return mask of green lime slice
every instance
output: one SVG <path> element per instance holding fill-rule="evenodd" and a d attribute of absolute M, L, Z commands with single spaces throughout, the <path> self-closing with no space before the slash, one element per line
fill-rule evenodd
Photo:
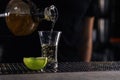
<path fill-rule="evenodd" d="M 46 66 L 47 62 L 47 57 L 24 57 L 23 59 L 23 63 L 24 63 L 26 67 L 32 70 L 38 70 L 42 69 Z"/>

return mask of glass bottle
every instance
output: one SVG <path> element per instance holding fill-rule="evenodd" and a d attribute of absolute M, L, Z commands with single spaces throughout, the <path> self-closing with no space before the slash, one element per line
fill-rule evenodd
<path fill-rule="evenodd" d="M 39 18 L 37 17 L 35 17 L 33 21 L 30 11 L 30 5 L 26 3 L 21 0 L 11 0 L 8 4 L 6 10 L 7 15 L 6 18 L 6 23 L 9 29 L 14 35 L 19 36 L 24 36 L 32 33 L 37 27 L 39 23 Z"/>
<path fill-rule="evenodd" d="M 7 25 L 9 30 L 16 36 L 24 36 L 32 34 L 36 29 L 37 28 L 39 23 L 41 23 L 41 20 L 45 19 L 49 21 L 55 22 L 57 20 L 58 14 L 57 8 L 53 5 L 50 6 L 45 8 L 44 11 L 39 10 L 41 9 L 38 10 L 38 9 L 34 3 L 32 1 L 28 0 L 10 0 L 10 1 L 7 6 L 6 9 L 6 11 L 4 15 L 6 19 L 6 23 Z"/>

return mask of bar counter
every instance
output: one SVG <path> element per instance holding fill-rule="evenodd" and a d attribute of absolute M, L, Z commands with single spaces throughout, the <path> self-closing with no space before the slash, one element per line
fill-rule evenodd
<path fill-rule="evenodd" d="M 59 63 L 59 65 L 58 72 L 52 72 L 48 70 L 47 72 L 36 71 L 30 70 L 25 67 L 23 63 L 0 63 L 0 80 L 120 80 L 120 62 L 92 62 L 88 63 L 84 62 L 63 62 Z"/>

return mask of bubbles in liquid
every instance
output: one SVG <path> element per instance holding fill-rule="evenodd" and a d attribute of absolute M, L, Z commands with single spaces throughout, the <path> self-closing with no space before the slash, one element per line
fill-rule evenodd
<path fill-rule="evenodd" d="M 57 58 L 57 53 L 56 55 L 57 50 L 56 52 L 57 48 L 56 50 L 57 46 L 48 44 L 43 44 L 42 47 L 42 55 L 43 57 L 47 57 L 48 58 L 48 62 L 46 66 L 46 69 L 51 70 L 54 72 L 56 72 L 58 67 Z"/>

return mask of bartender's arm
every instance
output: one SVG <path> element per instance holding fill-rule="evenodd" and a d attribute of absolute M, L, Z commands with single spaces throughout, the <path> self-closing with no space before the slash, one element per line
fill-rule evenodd
<path fill-rule="evenodd" d="M 82 43 L 82 44 L 79 50 L 80 50 L 80 52 L 81 56 L 80 54 L 82 61 L 86 62 L 90 62 L 91 61 L 92 51 L 92 32 L 94 24 L 94 17 L 89 17 L 84 20 L 84 25 L 82 29 L 83 29 L 82 32 L 83 30 L 82 35 L 83 33 L 82 37 L 83 35 L 82 40 L 83 38 Z"/>

